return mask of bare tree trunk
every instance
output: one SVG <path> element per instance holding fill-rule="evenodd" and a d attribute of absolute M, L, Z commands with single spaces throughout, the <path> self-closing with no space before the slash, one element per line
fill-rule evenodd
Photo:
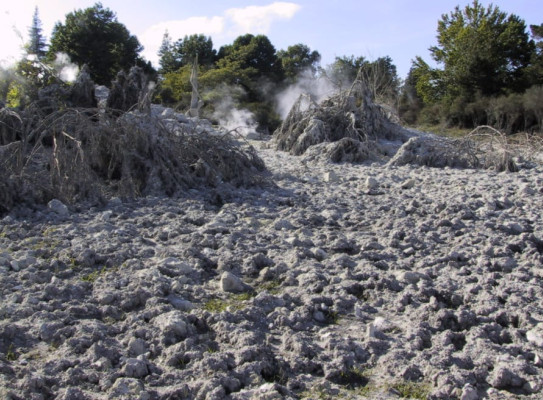
<path fill-rule="evenodd" d="M 192 117 L 199 117 L 199 104 L 198 81 L 198 55 L 196 55 L 193 64 L 190 78 L 190 82 L 192 86 L 191 102 L 189 111 L 188 115 Z"/>

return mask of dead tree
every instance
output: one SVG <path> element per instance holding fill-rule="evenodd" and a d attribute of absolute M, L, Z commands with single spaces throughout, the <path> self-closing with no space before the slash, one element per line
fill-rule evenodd
<path fill-rule="evenodd" d="M 84 65 L 81 70 L 73 86 L 70 91 L 69 97 L 69 101 L 73 107 L 90 108 L 97 108 L 97 100 L 95 96 L 95 86 L 90 76 L 90 72 L 88 66 Z"/>

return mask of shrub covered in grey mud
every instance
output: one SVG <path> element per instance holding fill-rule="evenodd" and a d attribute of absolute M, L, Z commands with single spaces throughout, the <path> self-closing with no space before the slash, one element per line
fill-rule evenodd
<path fill-rule="evenodd" d="M 2 127 L 11 124 L 9 134 L 2 134 L 6 139 L 0 149 L 0 212 L 6 212 L 19 203 L 45 203 L 54 197 L 68 203 L 84 200 L 96 201 L 109 196 L 123 196 L 130 197 L 157 194 L 173 195 L 191 187 L 212 186 L 225 182 L 236 186 L 257 184 L 265 168 L 264 164 L 252 147 L 243 147 L 230 136 L 195 128 L 194 124 L 165 125 L 160 117 L 136 112 L 123 114 L 119 117 L 94 109 L 80 109 L 70 108 L 56 111 L 45 117 L 36 118 L 30 108 L 19 114 L 13 112 L 0 114 Z"/>

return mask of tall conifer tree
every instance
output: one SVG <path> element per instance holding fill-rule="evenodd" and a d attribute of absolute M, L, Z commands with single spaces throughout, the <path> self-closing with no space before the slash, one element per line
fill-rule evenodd
<path fill-rule="evenodd" d="M 32 25 L 29 29 L 29 41 L 27 47 L 27 53 L 30 54 L 36 55 L 38 59 L 42 59 L 46 54 L 46 46 L 45 39 L 42 33 L 41 21 L 39 17 L 38 7 L 36 5 L 32 21 Z"/>

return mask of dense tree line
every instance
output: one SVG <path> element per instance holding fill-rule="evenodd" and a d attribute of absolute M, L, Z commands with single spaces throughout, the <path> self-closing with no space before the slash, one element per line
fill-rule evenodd
<path fill-rule="evenodd" d="M 277 95 L 301 78 L 310 79 L 325 78 L 338 89 L 347 89 L 357 77 L 364 80 L 377 101 L 398 112 L 403 121 L 409 124 L 443 124 L 468 128 L 487 123 L 507 132 L 522 130 L 541 130 L 543 117 L 543 25 L 527 27 L 524 21 L 516 15 L 509 15 L 493 5 L 486 7 L 476 0 L 464 8 L 457 7 L 438 21 L 437 44 L 430 49 L 433 65 L 417 55 L 404 82 L 399 79 L 393 60 L 389 56 L 371 60 L 355 55 L 337 57 L 331 65 L 320 67 L 320 53 L 301 43 L 294 44 L 286 49 L 277 50 L 266 35 L 242 34 L 230 44 L 215 49 L 211 38 L 201 34 L 188 35 L 182 38 L 172 38 L 166 30 L 159 51 L 159 67 L 157 71 L 140 56 L 142 45 L 116 17 L 114 12 L 97 3 L 92 7 L 67 13 L 65 21 L 55 24 L 48 46 L 42 33 L 37 7 L 29 31 L 30 39 L 26 47 L 27 55 L 16 65 L 16 73 L 25 79 L 0 78 L 0 99 L 12 106 L 23 107 L 37 97 L 40 90 L 59 81 L 55 71 L 60 52 L 66 54 L 80 67 L 87 66 L 90 76 L 95 83 L 109 86 L 120 71 L 127 71 L 134 66 L 140 66 L 158 85 L 153 100 L 186 112 L 190 105 L 192 89 L 190 79 L 196 62 L 202 116 L 212 119 L 216 118 L 218 110 L 226 105 L 252 111 L 261 130 L 273 131 L 280 121 L 275 109 Z"/>
<path fill-rule="evenodd" d="M 530 34 L 524 21 L 515 15 L 509 15 L 492 4 L 485 8 L 478 0 L 462 9 L 458 6 L 449 14 L 443 15 L 438 23 L 437 45 L 430 48 L 432 59 L 439 67 L 432 67 L 420 57 L 415 58 L 403 87 L 400 109 L 402 117 L 409 123 L 441 124 L 469 128 L 484 124 L 492 125 L 508 133 L 524 130 L 541 130 L 541 116 L 543 112 L 543 46 L 542 42 L 543 26 L 530 26 Z"/>

